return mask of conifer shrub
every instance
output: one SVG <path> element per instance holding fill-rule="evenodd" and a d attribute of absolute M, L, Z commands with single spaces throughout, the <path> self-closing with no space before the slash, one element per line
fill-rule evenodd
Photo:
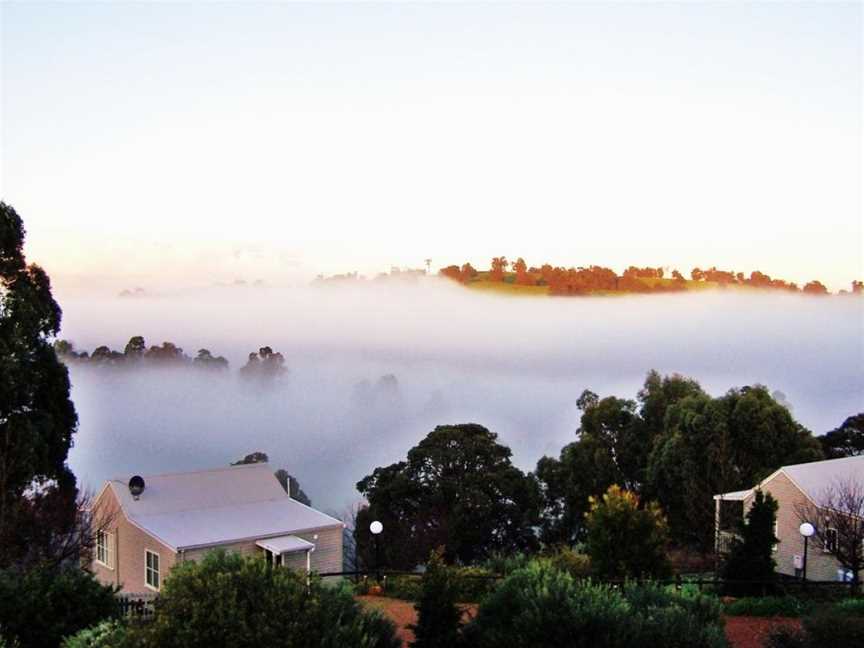
<path fill-rule="evenodd" d="M 443 552 L 439 549 L 432 553 L 422 580 L 422 593 L 414 607 L 418 614 L 418 624 L 411 626 L 416 640 L 411 644 L 411 648 L 453 648 L 460 640 L 460 630 L 462 613 L 456 604 L 456 585 L 452 568 L 447 567 L 443 560 Z"/>

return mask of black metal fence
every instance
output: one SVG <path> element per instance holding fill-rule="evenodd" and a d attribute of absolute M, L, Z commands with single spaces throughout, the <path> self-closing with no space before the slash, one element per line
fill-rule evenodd
<path fill-rule="evenodd" d="M 155 601 L 158 596 L 156 593 L 144 593 L 134 594 L 118 594 L 117 598 L 120 608 L 122 616 L 128 618 L 134 618 L 147 619 L 152 618 L 155 612 Z"/>

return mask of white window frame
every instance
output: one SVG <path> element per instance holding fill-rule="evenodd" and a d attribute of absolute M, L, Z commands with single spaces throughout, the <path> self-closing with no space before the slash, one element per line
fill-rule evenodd
<path fill-rule="evenodd" d="M 114 562 L 113 541 L 114 537 L 113 533 L 103 530 L 98 530 L 96 536 L 96 556 L 95 561 L 100 565 L 108 569 L 114 570 Z M 106 560 L 100 559 L 101 554 Z"/>
<path fill-rule="evenodd" d="M 145 585 L 148 588 L 155 591 L 159 591 L 161 588 L 161 558 L 159 553 L 149 549 L 145 549 L 144 561 Z M 148 559 L 149 555 L 155 556 L 155 568 L 150 566 L 148 563 Z M 154 586 L 150 581 L 151 573 L 155 573 L 156 577 L 156 585 Z"/>
<path fill-rule="evenodd" d="M 776 518 L 773 525 L 773 535 L 777 540 L 772 546 L 772 551 L 776 552 L 779 548 L 780 539 L 779 532 L 779 522 Z"/>
<path fill-rule="evenodd" d="M 831 554 L 836 552 L 837 545 L 839 541 L 839 535 L 837 529 L 829 526 L 826 530 L 825 535 L 823 546 L 823 553 Z M 830 545 L 829 539 L 831 536 L 833 532 L 834 544 L 833 550 Z"/>

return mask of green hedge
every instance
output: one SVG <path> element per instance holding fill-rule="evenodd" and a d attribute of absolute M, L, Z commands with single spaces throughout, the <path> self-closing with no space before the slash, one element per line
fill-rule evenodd
<path fill-rule="evenodd" d="M 767 597 L 745 597 L 737 599 L 726 605 L 726 614 L 733 616 L 774 617 L 800 617 L 810 612 L 812 608 L 812 603 L 790 596 L 777 597 L 769 596 Z"/>
<path fill-rule="evenodd" d="M 633 585 L 618 589 L 577 579 L 565 571 L 555 568 L 548 560 L 535 562 L 513 573 L 481 603 L 476 618 L 464 628 L 465 645 L 475 648 L 539 648 L 565 646 L 572 648 L 722 648 L 727 646 L 723 630 L 720 604 L 715 598 L 694 593 L 678 594 L 671 588 L 648 585 Z"/>

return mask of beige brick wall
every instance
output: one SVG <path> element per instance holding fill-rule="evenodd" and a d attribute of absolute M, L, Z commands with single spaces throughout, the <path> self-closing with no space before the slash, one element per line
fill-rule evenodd
<path fill-rule="evenodd" d="M 762 491 L 766 494 L 770 493 L 778 503 L 777 521 L 778 529 L 776 534 L 780 541 L 775 552 L 775 560 L 777 564 L 777 572 L 794 576 L 794 555 L 804 555 L 804 540 L 799 531 L 801 521 L 797 514 L 796 507 L 807 503 L 807 498 L 791 481 L 784 473 L 779 473 L 774 478 L 762 485 Z M 837 570 L 841 567 L 832 555 L 824 552 L 822 544 L 815 536 L 810 538 L 808 545 L 807 576 L 808 580 L 833 581 L 837 579 Z M 745 514 L 752 504 L 754 495 L 750 495 L 744 502 Z"/>
<path fill-rule="evenodd" d="M 103 516 L 110 521 L 105 530 L 110 531 L 113 553 L 113 568 L 109 568 L 97 562 L 94 548 L 94 557 L 91 568 L 97 579 L 104 584 L 118 585 L 125 593 L 142 593 L 154 591 L 145 584 L 145 549 L 159 554 L 160 562 L 160 577 L 162 581 L 176 561 L 175 552 L 169 547 L 155 539 L 133 524 L 124 516 L 111 487 L 104 489 L 95 503 L 94 517 Z"/>
<path fill-rule="evenodd" d="M 314 529 L 306 532 L 293 534 L 316 545 L 311 555 L 310 561 L 312 570 L 319 573 L 342 571 L 342 526 L 332 528 Z M 256 545 L 256 540 L 223 545 L 219 547 L 228 551 L 237 552 L 243 555 L 263 555 L 263 550 Z M 285 555 L 285 564 L 300 571 L 306 572 L 306 555 L 304 551 Z M 199 560 L 214 547 L 190 550 L 183 553 L 183 560 Z"/>

